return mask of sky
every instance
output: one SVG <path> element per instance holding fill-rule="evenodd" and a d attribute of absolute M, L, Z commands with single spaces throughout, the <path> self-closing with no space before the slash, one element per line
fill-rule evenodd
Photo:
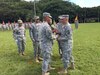
<path fill-rule="evenodd" d="M 68 0 L 71 2 L 75 3 L 75 4 L 80 6 L 81 7 L 93 7 L 100 6 L 100 0 Z M 33 0 L 24 0 L 27 1 L 35 1 Z"/>

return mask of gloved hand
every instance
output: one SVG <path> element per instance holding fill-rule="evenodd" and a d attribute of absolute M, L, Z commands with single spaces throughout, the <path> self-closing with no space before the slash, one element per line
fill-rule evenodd
<path fill-rule="evenodd" d="M 15 41 L 18 42 L 17 38 Z"/>
<path fill-rule="evenodd" d="M 56 35 L 54 34 L 52 34 L 53 41 L 54 40 L 56 39 Z"/>
<path fill-rule="evenodd" d="M 36 42 L 34 41 L 36 40 L 32 39 L 33 42 Z"/>

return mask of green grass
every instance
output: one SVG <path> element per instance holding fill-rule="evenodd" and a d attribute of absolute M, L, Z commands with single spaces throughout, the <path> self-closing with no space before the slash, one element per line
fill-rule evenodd
<path fill-rule="evenodd" d="M 85 24 L 80 24 L 79 29 L 77 30 L 74 29 L 74 25 L 73 27 L 74 31 L 73 29 L 74 42 L 73 55 L 75 59 L 75 65 L 76 69 L 74 70 L 69 70 L 69 75 L 100 75 L 100 23 L 87 23 Z M 17 47 L 15 42 L 12 36 L 12 32 L 10 31 L 0 31 L 0 75 L 41 75 L 41 63 L 39 64 L 35 63 L 33 59 L 33 49 L 31 39 L 30 41 L 28 30 L 27 33 L 26 50 L 25 52 L 27 55 L 23 57 L 19 56 L 17 53 Z M 49 75 L 58 75 L 57 72 L 59 69 L 59 68 L 63 67 L 62 62 L 59 58 L 58 49 L 58 48 L 56 41 L 53 47 L 53 53 L 52 60 L 51 64 L 57 69 L 50 72 L 52 73 Z"/>

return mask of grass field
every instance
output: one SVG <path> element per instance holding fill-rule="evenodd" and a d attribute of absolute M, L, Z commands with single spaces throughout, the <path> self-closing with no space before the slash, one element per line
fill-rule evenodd
<path fill-rule="evenodd" d="M 87 23 L 85 24 L 80 24 L 79 29 L 77 30 L 74 29 L 74 25 L 73 27 L 74 31 L 73 30 L 74 42 L 73 55 L 75 59 L 75 65 L 76 69 L 74 70 L 69 70 L 69 75 L 100 75 L 100 23 Z M 17 47 L 15 42 L 12 36 L 12 32 L 10 31 L 0 31 L 0 75 L 41 75 L 41 63 L 39 64 L 35 63 L 33 59 L 33 52 L 32 43 L 29 37 L 29 34 L 27 30 L 26 52 L 25 50 L 26 56 L 22 57 L 18 55 L 17 51 Z M 58 49 L 58 48 L 56 41 L 53 47 L 53 53 L 52 60 L 51 64 L 57 69 L 50 72 L 52 73 L 49 75 L 58 75 L 57 72 L 59 69 L 59 68 L 63 67 L 62 62 L 59 58 Z"/>

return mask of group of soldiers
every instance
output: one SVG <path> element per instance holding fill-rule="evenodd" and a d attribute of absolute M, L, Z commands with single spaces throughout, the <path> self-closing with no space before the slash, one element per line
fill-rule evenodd
<path fill-rule="evenodd" d="M 4 31 L 7 30 L 12 30 L 15 26 L 17 24 L 13 23 L 9 23 L 11 22 L 5 23 L 4 24 L 4 20 L 2 24 L 0 22 L 0 30 Z"/>
<path fill-rule="evenodd" d="M 4 20 L 1 24 L 0 22 L 0 31 L 13 30 L 17 25 L 18 27 L 18 23 L 14 22 L 15 23 L 9 23 L 11 22 L 5 23 Z M 28 29 L 31 23 L 32 22 L 25 22 L 23 23 L 26 30 L 27 29 Z"/>
<path fill-rule="evenodd" d="M 41 22 L 39 16 L 35 16 L 34 19 L 34 23 L 31 23 L 29 27 L 29 31 L 30 37 L 33 43 L 34 51 L 34 59 L 38 64 L 41 60 L 42 62 L 42 75 L 49 75 L 50 73 L 49 71 L 52 69 L 56 69 L 52 67 L 51 67 L 50 63 L 51 61 L 52 51 L 52 47 L 54 43 L 53 41 L 56 40 L 58 41 L 59 51 L 60 56 L 64 66 L 62 70 L 57 73 L 62 74 L 67 74 L 68 72 L 69 63 L 70 63 L 70 67 L 73 69 L 75 69 L 74 63 L 74 59 L 72 55 L 73 41 L 72 30 L 71 26 L 69 22 L 69 15 L 61 15 L 57 18 L 59 18 L 59 22 L 57 24 L 53 25 L 52 24 L 52 15 L 51 17 L 50 13 L 44 12 L 43 15 L 43 22 Z M 25 34 L 25 28 L 24 28 L 22 20 L 18 20 L 18 26 L 16 26 L 13 30 L 13 34 L 14 38 L 16 41 L 18 48 L 19 55 L 26 55 L 24 54 L 25 46 L 25 39 L 26 41 Z"/>

